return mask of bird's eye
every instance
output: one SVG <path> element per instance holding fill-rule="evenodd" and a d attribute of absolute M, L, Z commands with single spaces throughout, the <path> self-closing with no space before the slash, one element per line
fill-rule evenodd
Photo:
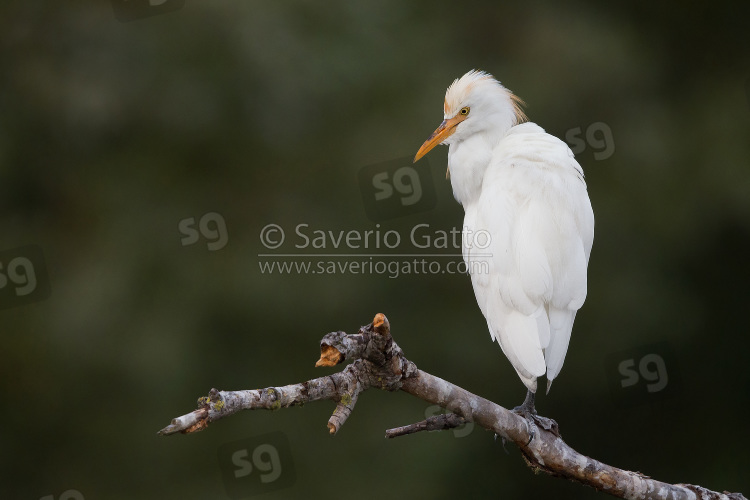
<path fill-rule="evenodd" d="M 465 116 L 469 114 L 470 109 L 469 107 L 465 107 L 460 110 L 459 114 Z"/>

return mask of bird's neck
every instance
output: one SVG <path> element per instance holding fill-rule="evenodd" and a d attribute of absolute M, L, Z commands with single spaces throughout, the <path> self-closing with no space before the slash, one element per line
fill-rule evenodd
<path fill-rule="evenodd" d="M 459 142 L 449 145 L 448 162 L 451 182 L 455 198 L 465 209 L 477 201 L 481 192 L 483 179 L 492 157 L 492 152 L 505 134 L 504 130 L 502 134 L 492 134 L 478 133 Z"/>

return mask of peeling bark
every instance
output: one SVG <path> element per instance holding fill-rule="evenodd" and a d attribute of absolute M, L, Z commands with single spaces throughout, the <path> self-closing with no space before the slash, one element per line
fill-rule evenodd
<path fill-rule="evenodd" d="M 402 390 L 432 404 L 448 409 L 453 413 L 436 416 L 414 424 L 388 430 L 385 437 L 396 437 L 426 430 L 444 430 L 472 422 L 513 442 L 519 447 L 526 462 L 533 470 L 576 481 L 617 497 L 631 499 L 686 500 L 747 500 L 741 493 L 717 492 L 696 485 L 663 483 L 637 472 L 626 471 L 603 463 L 579 453 L 566 444 L 559 435 L 539 427 L 534 422 L 449 382 L 418 369 L 415 364 L 407 359 L 390 334 L 390 324 L 385 316 L 379 312 L 370 324 L 363 327 L 355 334 L 349 335 L 342 331 L 326 334 L 320 342 L 321 356 L 315 366 L 333 366 L 348 360 L 353 361 L 340 372 L 298 384 L 254 390 L 230 391 L 211 390 L 208 396 L 198 399 L 198 409 L 172 420 L 171 424 L 159 431 L 160 436 L 181 433 L 188 434 L 205 429 L 210 423 L 242 410 L 263 409 L 274 410 L 326 399 L 336 402 L 336 407 L 327 425 L 331 434 L 337 433 L 351 414 L 361 393 L 372 387 L 392 391 Z"/>

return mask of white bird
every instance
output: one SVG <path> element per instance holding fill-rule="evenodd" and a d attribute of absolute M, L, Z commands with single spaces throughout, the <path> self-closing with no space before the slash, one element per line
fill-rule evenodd
<path fill-rule="evenodd" d="M 492 339 L 497 341 L 528 390 L 525 402 L 514 410 L 535 417 L 534 401 L 538 377 L 546 374 L 548 393 L 552 381 L 559 375 L 567 351 L 576 312 L 583 305 L 587 292 L 587 267 L 593 241 L 594 218 L 582 169 L 565 143 L 527 120 L 521 108 L 522 101 L 486 72 L 472 70 L 452 83 L 446 91 L 443 121 L 416 153 L 415 162 L 438 144 L 448 144 L 448 167 L 454 195 L 465 211 L 462 251 L 472 282 L 478 304 L 487 321 Z"/>

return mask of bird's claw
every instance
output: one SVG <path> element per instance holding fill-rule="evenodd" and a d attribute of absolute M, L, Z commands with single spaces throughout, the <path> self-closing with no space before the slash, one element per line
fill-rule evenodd
<path fill-rule="evenodd" d="M 544 417 L 535 414 L 531 417 L 537 424 L 546 430 L 554 434 L 556 436 L 560 438 L 559 427 L 556 421 L 550 418 Z"/>
<path fill-rule="evenodd" d="M 530 437 L 528 444 L 532 441 L 535 436 L 534 429 L 537 425 L 545 430 L 554 434 L 556 436 L 560 438 L 559 427 L 556 421 L 552 419 L 538 415 L 535 409 L 529 407 L 522 404 L 521 406 L 515 407 L 512 411 L 522 417 L 530 423 L 529 430 Z"/>
<path fill-rule="evenodd" d="M 535 436 L 535 432 L 534 429 L 536 429 L 536 425 L 533 420 L 530 420 L 529 423 L 528 427 L 529 433 L 529 439 L 525 446 L 527 446 L 531 443 Z"/>
<path fill-rule="evenodd" d="M 501 441 L 503 449 L 507 455 L 509 453 L 505 445 L 506 445 L 507 440 L 503 437 L 501 437 Z M 498 434 L 495 434 L 494 437 L 495 441 L 497 441 L 498 436 L 499 438 Z"/>

